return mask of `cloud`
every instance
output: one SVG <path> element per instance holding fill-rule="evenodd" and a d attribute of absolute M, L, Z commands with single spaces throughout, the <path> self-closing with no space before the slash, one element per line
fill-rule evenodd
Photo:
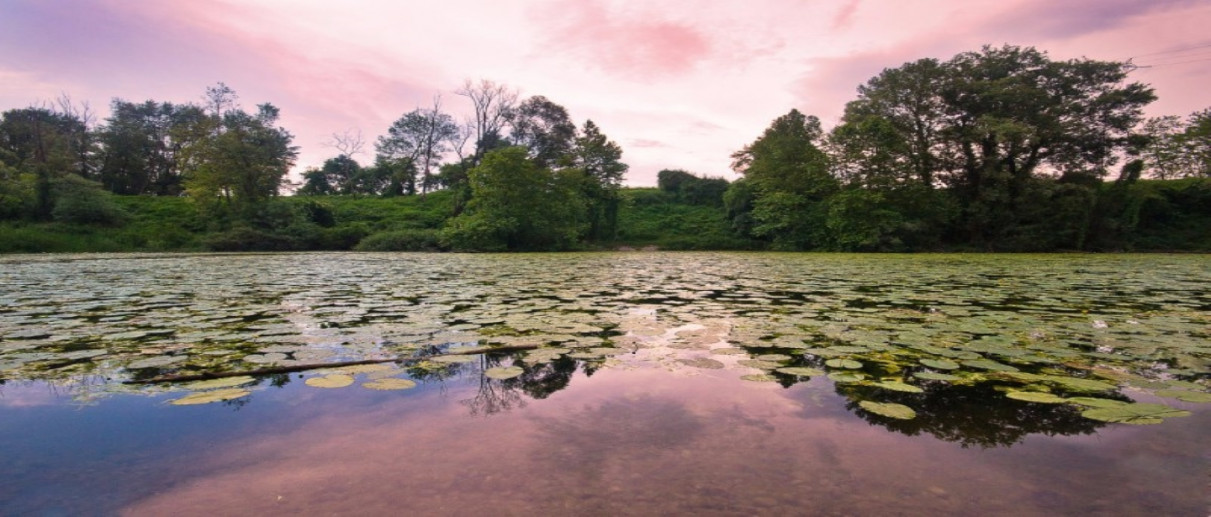
<path fill-rule="evenodd" d="M 861 0 L 848 0 L 841 8 L 833 19 L 832 26 L 834 30 L 846 28 L 850 25 L 855 14 L 860 6 Z"/>
<path fill-rule="evenodd" d="M 598 67 L 612 73 L 631 78 L 645 78 L 674 76 L 687 73 L 712 54 L 712 46 L 707 36 L 690 25 L 672 20 L 655 13 L 631 13 L 611 9 L 599 0 L 580 1 L 574 0 L 547 5 L 534 11 L 535 22 L 549 30 L 547 49 L 561 49 L 591 67 Z"/>

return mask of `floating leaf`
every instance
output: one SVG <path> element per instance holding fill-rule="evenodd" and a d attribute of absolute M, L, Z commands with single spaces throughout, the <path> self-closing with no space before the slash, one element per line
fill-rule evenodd
<path fill-rule="evenodd" d="M 859 361 L 848 359 L 831 359 L 825 362 L 826 366 L 833 368 L 854 369 L 861 369 L 863 365 Z"/>
<path fill-rule="evenodd" d="M 1159 424 L 1166 418 L 1190 416 L 1190 412 L 1173 408 L 1162 404 L 1142 403 L 1132 403 L 1114 407 L 1089 409 L 1081 413 L 1086 418 L 1100 421 L 1138 425 Z"/>
<path fill-rule="evenodd" d="M 1153 393 L 1157 396 L 1168 398 L 1173 398 L 1181 401 L 1195 403 L 1211 403 L 1211 393 L 1176 390 L 1161 390 Z"/>
<path fill-rule="evenodd" d="M 737 364 L 747 367 L 765 370 L 773 370 L 782 366 L 778 363 L 769 361 L 765 361 L 753 359 L 741 360 L 737 361 Z"/>
<path fill-rule="evenodd" d="M 894 403 L 886 403 L 871 401 L 861 401 L 858 406 L 871 413 L 895 419 L 909 420 L 914 419 L 917 415 L 913 409 L 905 405 Z"/>
<path fill-rule="evenodd" d="M 962 379 L 962 377 L 954 375 L 932 372 L 913 372 L 913 377 L 926 380 L 947 381 L 957 381 Z"/>
<path fill-rule="evenodd" d="M 400 390 L 413 388 L 417 385 L 416 382 L 408 379 L 394 378 L 384 378 L 366 382 L 362 384 L 363 387 L 376 390 Z"/>
<path fill-rule="evenodd" d="M 320 377 L 313 377 L 306 379 L 305 384 L 309 386 L 321 388 L 339 388 L 346 387 L 354 383 L 354 377 L 344 374 L 332 374 Z"/>
<path fill-rule="evenodd" d="M 1128 402 L 1118 400 L 1090 397 L 1072 397 L 1065 399 L 1065 402 L 1072 403 L 1088 407 L 1099 408 L 1105 408 L 1122 406 L 1128 404 Z"/>
<path fill-rule="evenodd" d="M 756 357 L 755 359 L 763 361 L 780 362 L 790 361 L 793 357 L 783 354 L 764 354 Z"/>
<path fill-rule="evenodd" d="M 1044 392 L 1030 391 L 1009 391 L 1006 396 L 1012 399 L 1036 403 L 1055 404 L 1065 403 L 1067 400 L 1054 394 Z"/>
<path fill-rule="evenodd" d="M 428 358 L 429 361 L 442 364 L 461 364 L 474 362 L 476 360 L 476 356 L 472 355 L 442 355 Z"/>
<path fill-rule="evenodd" d="M 771 375 L 767 374 L 751 374 L 742 376 L 741 379 L 746 381 L 761 382 L 775 382 L 779 379 Z"/>
<path fill-rule="evenodd" d="M 977 359 L 975 360 L 967 360 L 962 362 L 962 365 L 975 368 L 993 371 L 1010 372 L 1016 372 L 1018 368 L 989 360 L 983 359 Z"/>
<path fill-rule="evenodd" d="M 713 359 L 705 358 L 691 358 L 689 359 L 678 359 L 678 362 L 685 365 L 698 368 L 709 369 L 722 369 L 725 365 L 721 362 Z"/>
<path fill-rule="evenodd" d="M 943 370 L 952 370 L 957 369 L 961 366 L 955 362 L 943 359 L 921 359 L 919 362 L 923 365 L 931 368 Z"/>
<path fill-rule="evenodd" d="M 489 368 L 484 371 L 484 375 L 489 378 L 499 380 L 504 380 L 518 377 L 524 373 L 524 369 L 517 366 L 509 366 L 505 367 L 495 367 Z"/>
<path fill-rule="evenodd" d="M 174 405 L 194 405 L 211 403 L 235 399 L 249 395 L 251 391 L 242 389 L 232 388 L 193 393 L 169 402 Z"/>
<path fill-rule="evenodd" d="M 158 368 L 174 364 L 185 361 L 188 358 L 184 356 L 158 356 L 135 361 L 125 366 L 130 369 L 153 368 Z"/>
<path fill-rule="evenodd" d="M 863 381 L 866 377 L 864 374 L 856 372 L 833 372 L 826 375 L 829 379 L 837 383 L 853 383 Z"/>
<path fill-rule="evenodd" d="M 239 376 L 235 377 L 220 378 L 193 382 L 183 385 L 183 387 L 192 390 L 198 390 L 222 388 L 228 388 L 240 386 L 256 382 L 256 378 L 249 376 Z"/>
<path fill-rule="evenodd" d="M 384 364 L 366 364 L 362 365 L 354 365 L 342 367 L 335 369 L 336 372 L 352 375 L 362 373 L 370 373 L 386 371 L 394 369 L 390 365 Z"/>
<path fill-rule="evenodd" d="M 804 367 L 785 367 L 774 370 L 780 373 L 797 376 L 806 377 L 825 375 L 825 371 L 816 368 Z"/>
<path fill-rule="evenodd" d="M 895 391 L 911 393 L 922 393 L 924 390 L 918 387 L 898 381 L 889 380 L 875 383 L 872 385 L 885 389 Z"/>

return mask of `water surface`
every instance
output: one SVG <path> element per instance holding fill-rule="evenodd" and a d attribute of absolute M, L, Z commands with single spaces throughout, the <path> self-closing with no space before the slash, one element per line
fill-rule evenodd
<path fill-rule="evenodd" d="M 507 514 L 873 514 L 1207 514 L 1211 412 L 1206 411 L 1211 266 L 1204 256 L 846 255 L 685 253 L 616 253 L 547 255 L 338 254 L 0 257 L 0 376 L 0 445 L 9 475 L 0 480 L 0 513 L 6 514 Z M 236 388 L 203 388 L 186 382 L 144 383 L 164 376 L 316 365 L 367 359 L 399 359 L 374 366 L 260 375 Z M 1088 418 L 1088 398 L 1111 405 L 1141 402 L 1171 408 L 1151 425 L 1131 425 Z M 231 400 L 199 405 L 172 405 L 188 394 L 236 389 Z M 916 417 L 902 420 L 870 412 L 864 402 L 910 407 Z M 413 389 L 381 391 L 361 387 L 379 378 L 416 380 Z M 352 378 L 348 387 L 327 390 L 307 384 L 336 375 Z M 536 350 L 478 354 L 466 347 L 501 345 Z M 509 365 L 521 366 L 520 375 L 502 380 L 483 375 Z M 1041 394 L 1064 400 L 1058 403 L 1031 402 Z"/>

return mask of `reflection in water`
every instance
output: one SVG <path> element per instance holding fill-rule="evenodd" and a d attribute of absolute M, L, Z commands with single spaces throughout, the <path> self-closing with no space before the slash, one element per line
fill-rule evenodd
<path fill-rule="evenodd" d="M 987 448 L 1018 444 L 1031 434 L 1057 436 L 1093 434 L 1106 424 L 1081 417 L 1081 410 L 1075 406 L 1063 404 L 1044 404 L 1007 400 L 1003 393 L 990 386 L 954 386 L 933 382 L 920 394 L 888 392 L 870 387 L 837 385 L 836 392 L 847 398 L 846 408 L 872 423 L 911 436 L 926 433 L 942 440 L 957 443 L 964 447 L 975 446 Z M 917 417 L 910 420 L 897 420 L 869 413 L 857 406 L 859 400 L 877 400 L 908 405 L 916 411 Z"/>
<path fill-rule="evenodd" d="M 1207 466 L 1209 411 L 1192 403 L 1208 392 L 1211 352 L 1206 346 L 1211 269 L 1191 257 L 901 257 L 714 254 L 590 254 L 513 256 L 306 254 L 58 260 L 0 259 L 0 452 L 21 469 L 0 483 L 0 514 L 52 513 L 211 514 L 287 513 L 424 514 L 884 514 L 1200 513 Z M 1094 396 L 1102 403 L 1168 396 L 1163 402 L 1196 414 L 1144 429 L 1087 420 L 1074 403 L 1044 404 L 1008 398 L 1007 391 L 1057 397 Z M 263 375 L 240 386 L 251 394 L 216 404 L 183 408 L 154 403 L 216 388 L 182 383 L 139 383 L 163 375 L 220 371 L 244 373 L 279 366 L 306 367 L 300 373 Z M 913 420 L 895 420 L 862 410 L 860 402 L 895 402 L 916 411 Z M 415 379 L 417 388 L 379 393 L 360 387 L 377 379 Z M 85 470 L 99 480 L 70 501 L 59 501 Z M 486 369 L 520 366 L 517 378 L 491 379 Z M 341 376 L 346 389 L 312 388 L 325 375 Z M 67 401 L 90 404 L 75 419 L 59 415 Z M 332 370 L 314 365 L 367 360 L 387 362 Z M 486 344 L 526 352 L 476 354 Z M 36 389 L 60 390 L 69 397 L 30 396 Z"/>
<path fill-rule="evenodd" d="M 1025 441 L 1011 449 L 960 448 L 943 441 L 886 432 L 850 417 L 825 383 L 800 384 L 786 391 L 772 384 L 744 383 L 721 373 L 679 377 L 652 370 L 604 370 L 543 401 L 487 418 L 467 418 L 464 407 L 446 404 L 438 391 L 379 397 L 373 406 L 349 407 L 350 396 L 341 396 L 290 409 L 284 419 L 304 419 L 307 424 L 242 435 L 207 455 L 174 458 L 186 466 L 198 461 L 200 474 L 125 507 L 128 515 L 293 513 L 420 514 L 446 515 L 795 514 L 839 515 L 900 514 L 1038 515 L 1043 514 L 1135 514 L 1196 515 L 1202 510 L 1207 458 L 1193 444 L 1206 445 L 1207 413 L 1140 433 L 1126 427 L 1104 431 L 1096 440 L 1086 437 Z M 477 384 L 451 385 L 448 396 L 461 400 L 474 394 Z"/>

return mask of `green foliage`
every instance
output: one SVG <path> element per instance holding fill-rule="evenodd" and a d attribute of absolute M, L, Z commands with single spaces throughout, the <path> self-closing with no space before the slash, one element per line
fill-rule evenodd
<path fill-rule="evenodd" d="M 830 239 L 830 248 L 841 251 L 893 251 L 901 248 L 902 242 L 894 235 L 904 222 L 900 214 L 886 207 L 886 201 L 880 192 L 858 189 L 848 189 L 829 199 L 826 223 Z"/>
<path fill-rule="evenodd" d="M 373 233 L 360 241 L 354 249 L 358 251 L 440 251 L 439 232 L 431 229 L 407 229 Z"/>
<path fill-rule="evenodd" d="M 662 191 L 667 192 L 678 200 L 692 204 L 723 206 L 724 202 L 724 195 L 729 186 L 729 182 L 722 178 L 699 177 L 683 170 L 673 170 L 665 169 L 658 172 L 658 188 Z"/>
<path fill-rule="evenodd" d="M 480 164 L 468 173 L 472 197 L 465 212 L 449 221 L 443 233 L 443 239 L 450 248 L 467 251 L 530 250 L 560 250 L 574 247 L 587 226 L 584 220 L 584 199 L 579 188 L 584 177 L 581 171 L 573 169 L 556 172 L 543 168 L 528 158 L 528 151 L 521 147 L 511 147 L 488 152 Z"/>
<path fill-rule="evenodd" d="M 112 226 L 120 223 L 125 219 L 125 215 L 117 204 L 115 204 L 110 193 L 101 189 L 99 184 L 74 175 L 68 175 L 58 179 L 53 185 L 54 203 L 52 214 L 55 221 L 79 224 L 94 224 L 104 226 Z"/>

